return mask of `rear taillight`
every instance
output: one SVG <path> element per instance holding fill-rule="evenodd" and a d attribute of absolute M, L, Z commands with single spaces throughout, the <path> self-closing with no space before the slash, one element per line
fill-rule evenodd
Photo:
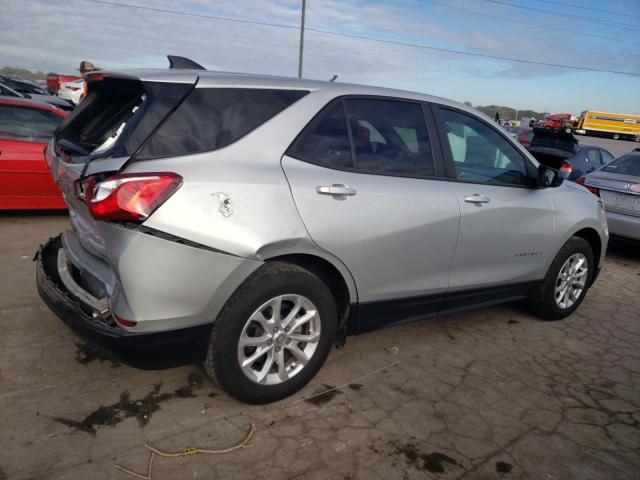
<path fill-rule="evenodd" d="M 598 188 L 592 186 L 586 185 L 585 180 L 586 182 L 586 177 L 580 177 L 574 182 L 583 186 L 595 195 L 600 196 Z"/>
<path fill-rule="evenodd" d="M 565 161 L 563 161 L 559 169 L 560 175 L 561 177 L 565 179 L 569 178 L 569 177 L 573 171 L 571 164 Z"/>
<path fill-rule="evenodd" d="M 182 183 L 182 178 L 175 173 L 163 172 L 164 173 L 124 174 L 118 174 L 99 182 L 93 177 L 88 178 L 84 184 L 84 201 L 88 206 L 91 214 L 96 220 L 117 221 L 143 221 L 150 215 L 176 191 Z"/>

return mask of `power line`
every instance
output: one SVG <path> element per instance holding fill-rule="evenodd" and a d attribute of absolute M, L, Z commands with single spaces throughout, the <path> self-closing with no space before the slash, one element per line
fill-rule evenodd
<path fill-rule="evenodd" d="M 640 31 L 638 28 L 628 24 L 611 21 L 603 20 L 597 18 L 573 14 L 567 14 L 526 6 L 515 4 L 509 2 L 498 0 L 481 0 L 485 2 L 509 6 L 526 10 L 533 11 L 550 15 L 559 16 L 565 18 L 571 18 L 591 23 L 607 26 L 621 28 L 634 31 Z"/>
<path fill-rule="evenodd" d="M 538 0 L 539 2 L 551 4 L 586 10 L 613 15 L 635 18 L 640 18 L 640 15 L 635 15 L 623 13 L 616 12 L 609 10 L 601 9 L 566 3 L 561 2 L 553 0 Z"/>
<path fill-rule="evenodd" d="M 327 35 L 364 40 L 380 43 L 390 44 L 447 53 L 528 64 L 576 70 L 636 76 L 640 76 L 640 73 L 561 64 L 552 63 L 511 57 L 437 47 L 430 45 L 383 39 L 362 35 L 344 33 L 310 27 L 306 27 L 305 30 Z M 103 0 L 80 0 L 85 2 L 118 7 L 136 9 L 161 13 L 217 20 L 238 23 L 266 26 L 277 28 L 293 29 L 297 30 L 300 27 L 292 25 L 212 15 L 178 11 Z"/>
<path fill-rule="evenodd" d="M 596 72 L 619 74 L 634 76 L 640 76 L 640 73 L 586 67 L 552 63 L 523 59 L 514 57 L 510 57 L 449 49 L 420 44 L 375 38 L 361 35 L 349 34 L 310 28 L 306 28 L 307 31 L 312 31 L 325 34 L 367 40 L 377 42 L 430 50 L 448 53 L 479 57 L 529 64 L 553 67 Z"/>
<path fill-rule="evenodd" d="M 511 18 L 467 9 L 450 5 L 446 5 L 427 0 L 421 0 L 425 3 L 427 3 L 444 8 L 451 9 L 482 16 L 499 19 L 511 22 L 518 23 L 548 30 L 570 33 L 578 35 L 617 41 L 619 38 L 604 36 L 603 35 L 589 34 L 578 31 L 560 28 L 554 26 L 550 26 Z"/>

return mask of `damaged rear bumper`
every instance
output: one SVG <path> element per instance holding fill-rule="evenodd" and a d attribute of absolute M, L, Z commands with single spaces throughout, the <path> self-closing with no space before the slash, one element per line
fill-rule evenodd
<path fill-rule="evenodd" d="M 193 362 L 204 358 L 212 323 L 159 332 L 130 332 L 120 327 L 111 319 L 106 301 L 94 297 L 77 285 L 68 270 L 60 235 L 41 246 L 36 256 L 36 275 L 38 292 L 45 303 L 68 327 L 85 340 L 106 350 L 122 361 L 138 368 L 160 368 Z"/>

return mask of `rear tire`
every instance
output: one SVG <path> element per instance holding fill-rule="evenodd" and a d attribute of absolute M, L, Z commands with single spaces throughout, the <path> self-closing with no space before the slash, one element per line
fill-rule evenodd
<path fill-rule="evenodd" d="M 612 138 L 615 140 L 618 140 L 620 137 L 620 135 L 618 134 L 614 134 Z"/>
<path fill-rule="evenodd" d="M 269 262 L 258 269 L 238 288 L 226 303 L 214 324 L 204 364 L 205 371 L 228 394 L 241 401 L 254 404 L 264 404 L 288 397 L 300 389 L 310 381 L 324 364 L 336 336 L 337 312 L 334 298 L 325 283 L 309 271 L 292 264 L 281 262 Z"/>
<path fill-rule="evenodd" d="M 593 250 L 587 241 L 579 237 L 571 237 L 562 247 L 552 262 L 546 275 L 537 292 L 530 300 L 529 304 L 533 311 L 544 320 L 559 320 L 565 318 L 575 311 L 581 304 L 591 283 L 595 269 Z M 578 265 L 575 274 L 570 272 Z M 580 290 L 579 286 L 581 281 L 585 282 Z M 579 291 L 576 296 L 570 293 Z"/>

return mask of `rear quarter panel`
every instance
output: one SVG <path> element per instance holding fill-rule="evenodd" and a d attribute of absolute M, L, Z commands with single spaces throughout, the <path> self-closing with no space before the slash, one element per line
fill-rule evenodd
<path fill-rule="evenodd" d="M 608 241 L 608 231 L 606 225 L 606 219 L 602 216 L 597 197 L 582 187 L 572 182 L 565 181 L 559 188 L 549 189 L 554 212 L 554 220 L 553 224 L 554 238 L 551 252 L 545 257 L 544 270 L 545 274 L 557 253 L 567 240 L 580 230 L 590 228 L 596 231 L 600 237 L 601 249 L 598 253 L 600 266 L 605 255 Z"/>

